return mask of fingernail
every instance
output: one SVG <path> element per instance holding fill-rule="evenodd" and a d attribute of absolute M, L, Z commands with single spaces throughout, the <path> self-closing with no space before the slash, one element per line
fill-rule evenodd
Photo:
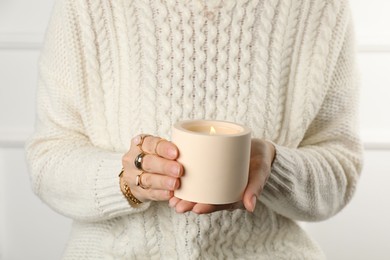
<path fill-rule="evenodd" d="M 139 135 L 135 137 L 134 136 L 133 141 L 134 145 L 138 145 L 140 142 L 140 135 Z"/>
<path fill-rule="evenodd" d="M 176 180 L 174 179 L 170 179 L 169 181 L 168 179 L 168 184 L 170 189 L 174 189 L 175 188 Z"/>
<path fill-rule="evenodd" d="M 249 211 L 254 212 L 257 200 L 256 196 L 253 196 L 251 200 L 252 207 L 253 208 Z"/>
<path fill-rule="evenodd" d="M 171 170 L 173 175 L 177 177 L 181 176 L 180 175 L 180 166 L 176 165 L 173 165 Z"/>

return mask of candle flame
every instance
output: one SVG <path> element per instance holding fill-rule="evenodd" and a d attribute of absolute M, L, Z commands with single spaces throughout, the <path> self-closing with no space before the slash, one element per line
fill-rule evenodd
<path fill-rule="evenodd" d="M 210 128 L 210 132 L 209 132 L 211 135 L 216 134 L 216 131 L 214 127 L 212 125 Z"/>

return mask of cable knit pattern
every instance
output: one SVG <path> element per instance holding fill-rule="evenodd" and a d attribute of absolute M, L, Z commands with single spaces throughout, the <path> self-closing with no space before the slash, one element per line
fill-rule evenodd
<path fill-rule="evenodd" d="M 155 0 L 57 0 L 41 55 L 36 132 L 26 146 L 33 189 L 42 200 L 59 213 L 74 219 L 71 236 L 63 258 L 72 259 L 324 259 L 321 250 L 294 221 L 316 221 L 328 218 L 340 211 L 352 198 L 361 168 L 361 146 L 356 131 L 357 84 L 355 76 L 353 36 L 347 0 L 241 0 Z M 180 120 L 201 118 L 236 121 L 253 129 L 253 137 L 268 139 L 276 145 L 276 156 L 269 179 L 253 214 L 242 210 L 218 212 L 199 216 L 193 213 L 177 214 L 164 202 L 148 202 L 137 208 L 130 207 L 120 190 L 118 179 L 122 156 L 129 147 L 130 140 L 135 134 L 146 133 L 169 138 L 171 125 Z"/>

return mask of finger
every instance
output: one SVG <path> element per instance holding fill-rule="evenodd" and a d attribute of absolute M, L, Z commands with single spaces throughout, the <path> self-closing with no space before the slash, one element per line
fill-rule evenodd
<path fill-rule="evenodd" d="M 237 209 L 242 208 L 242 202 L 238 202 L 236 203 L 220 205 L 204 204 L 197 203 L 194 207 L 193 206 L 192 212 L 199 214 L 207 214 L 218 211 L 225 210 L 233 210 Z"/>
<path fill-rule="evenodd" d="M 143 157 L 142 162 L 142 168 L 144 171 L 156 173 L 174 177 L 178 177 L 182 176 L 183 170 L 183 168 L 181 164 L 175 161 L 168 160 L 158 156 L 150 154 L 147 154 Z"/>
<path fill-rule="evenodd" d="M 207 204 L 197 204 L 193 207 L 192 211 L 195 213 L 200 214 L 205 214 L 220 210 L 222 210 L 223 209 L 219 206 Z M 220 209 L 217 208 L 219 207 Z"/>
<path fill-rule="evenodd" d="M 130 167 L 133 166 L 133 169 L 135 165 L 134 164 L 135 157 L 141 153 L 140 149 L 136 146 L 141 143 L 141 135 L 137 135 L 131 139 L 131 145 L 129 150 L 123 155 L 122 160 L 122 164 L 125 169 Z"/>
<path fill-rule="evenodd" d="M 179 152 L 177 148 L 172 142 L 162 139 L 159 137 L 147 136 L 144 140 L 142 147 L 143 151 L 147 153 L 154 154 L 156 154 L 161 157 L 172 160 L 176 159 L 178 156 Z"/>
<path fill-rule="evenodd" d="M 144 142 L 147 137 L 152 137 L 151 135 L 145 134 L 140 134 L 132 138 L 131 143 L 131 147 L 129 148 L 138 147 L 138 150 L 144 150 L 142 149 L 143 145 Z"/>
<path fill-rule="evenodd" d="M 141 188 L 141 192 L 140 190 L 134 191 L 134 195 L 138 198 L 139 198 L 143 201 L 151 201 L 149 200 L 156 201 L 167 201 L 174 196 L 172 191 L 164 190 L 153 189 L 143 190 Z"/>
<path fill-rule="evenodd" d="M 181 200 L 176 204 L 175 209 L 177 213 L 183 213 L 189 211 L 191 211 L 196 204 L 196 203 L 183 200 Z"/>
<path fill-rule="evenodd" d="M 181 201 L 182 200 L 176 197 L 172 197 L 172 199 L 171 197 L 169 201 L 169 205 L 171 208 L 175 208 L 177 204 L 177 203 Z"/>
<path fill-rule="evenodd" d="M 261 189 L 261 184 L 259 176 L 259 174 L 250 174 L 248 184 L 243 197 L 243 203 L 246 209 L 250 212 L 254 212 L 258 196 L 259 193 L 260 195 Z"/>
<path fill-rule="evenodd" d="M 164 190 L 173 191 L 178 188 L 180 184 L 180 179 L 157 174 L 147 173 L 146 172 L 141 175 L 139 175 L 139 182 L 143 187 L 147 187 L 147 189 L 151 189 Z"/>
<path fill-rule="evenodd" d="M 136 185 L 136 181 L 134 177 L 132 179 L 132 174 L 125 170 L 122 176 L 124 184 L 125 183 L 129 186 L 130 190 L 134 197 L 143 202 L 150 201 L 150 200 L 157 201 L 166 201 L 173 197 L 173 191 L 160 189 L 143 189 L 139 186 Z M 121 189 L 122 187 L 122 179 L 121 180 Z M 143 175 L 146 173 L 142 174 Z"/>
<path fill-rule="evenodd" d="M 244 205 L 247 210 L 251 212 L 254 212 L 257 200 L 257 199 L 260 195 L 262 191 L 267 178 L 268 178 L 270 169 L 269 168 L 269 167 L 264 164 L 259 167 L 251 167 L 252 169 L 250 171 L 248 180 L 248 184 L 244 193 L 243 200 Z M 255 164 L 251 162 L 252 166 L 253 165 Z"/>
<path fill-rule="evenodd" d="M 131 141 L 131 147 L 136 146 L 139 144 L 140 144 L 141 140 L 141 135 L 136 135 L 138 136 L 133 137 Z"/>

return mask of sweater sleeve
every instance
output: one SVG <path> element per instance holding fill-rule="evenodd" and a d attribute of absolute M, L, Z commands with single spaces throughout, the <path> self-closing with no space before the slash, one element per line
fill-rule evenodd
<path fill-rule="evenodd" d="M 290 148 L 276 145 L 276 157 L 273 164 L 270 177 L 265 187 L 260 200 L 276 212 L 289 218 L 306 221 L 318 221 L 328 218 L 341 210 L 351 199 L 355 190 L 362 166 L 362 147 L 357 132 L 358 128 L 357 117 L 358 95 L 358 86 L 355 73 L 353 37 L 350 24 L 344 36 L 343 44 L 333 71 L 328 90 L 320 110 L 310 125 L 300 145 L 296 148 Z"/>
<path fill-rule="evenodd" d="M 118 175 L 122 166 L 122 153 L 93 145 L 85 128 L 87 118 L 80 111 L 89 107 L 82 95 L 83 83 L 83 58 L 77 25 L 78 18 L 72 10 L 71 1 L 60 0 L 56 3 L 46 35 L 45 43 L 40 58 L 40 72 L 37 99 L 37 116 L 35 133 L 27 143 L 26 148 L 32 186 L 35 193 L 46 203 L 56 211 L 71 218 L 86 221 L 98 221 L 115 217 L 120 215 L 136 213 L 147 209 L 150 203 L 143 203 L 141 207 L 132 208 L 120 190 Z"/>

